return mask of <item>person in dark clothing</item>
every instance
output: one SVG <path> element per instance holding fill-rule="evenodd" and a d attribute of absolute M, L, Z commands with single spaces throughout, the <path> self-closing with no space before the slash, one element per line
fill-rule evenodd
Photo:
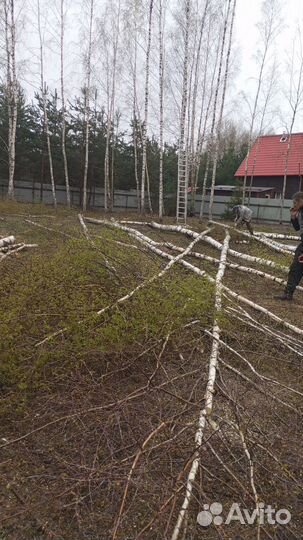
<path fill-rule="evenodd" d="M 297 286 L 300 282 L 303 276 L 303 192 L 297 192 L 293 197 L 293 206 L 290 210 L 291 214 L 291 222 L 295 230 L 299 232 L 301 241 L 297 248 L 295 252 L 293 261 L 290 267 L 288 277 L 287 284 L 285 288 L 284 293 L 280 296 L 275 297 L 281 300 L 292 301 L 294 292 Z"/>

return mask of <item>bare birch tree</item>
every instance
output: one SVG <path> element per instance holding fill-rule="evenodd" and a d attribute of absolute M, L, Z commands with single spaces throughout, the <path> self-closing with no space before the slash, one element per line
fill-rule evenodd
<path fill-rule="evenodd" d="M 64 167 L 64 173 L 66 190 L 66 194 L 67 206 L 70 207 L 71 205 L 71 201 L 69 179 L 68 165 L 67 161 L 66 148 L 66 117 L 65 98 L 64 75 L 64 36 L 65 32 L 64 9 L 64 0 L 60 0 L 60 63 L 61 71 L 60 75 L 61 81 L 61 111 L 62 119 L 61 144 Z"/>
<path fill-rule="evenodd" d="M 163 121 L 164 107 L 163 101 L 164 99 L 164 36 L 163 38 L 164 31 L 163 27 L 164 23 L 163 18 L 163 0 L 159 0 L 159 124 L 160 122 L 159 131 L 159 218 L 161 222 L 163 215 L 163 127 L 164 119 Z"/>
<path fill-rule="evenodd" d="M 227 84 L 229 71 L 229 64 L 231 51 L 233 31 L 235 15 L 236 7 L 237 0 L 233 0 L 233 5 L 230 24 L 229 40 L 227 52 L 226 57 L 226 61 L 224 78 L 220 110 L 219 115 L 217 126 L 217 133 L 216 142 L 213 159 L 213 165 L 211 185 L 210 199 L 209 204 L 209 219 L 212 219 L 214 196 L 215 185 L 217 166 L 219 154 L 219 149 L 221 137 L 221 133 L 223 117 L 224 108 L 226 95 Z M 228 12 L 230 8 L 230 3 L 228 6 Z M 227 13 L 227 20 L 229 14 Z"/>
<path fill-rule="evenodd" d="M 8 166 L 9 172 L 8 195 L 9 198 L 14 198 L 14 180 L 16 156 L 16 134 L 18 107 L 18 86 L 16 64 L 16 28 L 15 5 L 14 0 L 4 0 L 4 18 L 5 38 L 6 60 L 6 89 L 8 112 L 8 120 L 9 124 L 8 135 Z"/>
<path fill-rule="evenodd" d="M 57 206 L 56 192 L 54 175 L 53 168 L 53 163 L 50 134 L 49 126 L 48 121 L 47 102 L 48 90 L 46 83 L 44 79 L 44 40 L 42 31 L 41 20 L 41 15 L 40 0 L 37 0 L 37 9 L 38 31 L 39 38 L 40 60 L 40 81 L 42 101 L 43 109 L 44 125 L 46 136 L 48 155 L 49 166 L 52 194 L 54 207 L 56 208 Z"/>
<path fill-rule="evenodd" d="M 251 195 L 252 191 L 254 175 L 255 170 L 258 158 L 260 145 L 260 138 L 264 132 L 266 116 L 268 112 L 268 108 L 273 96 L 276 85 L 276 80 L 277 66 L 275 60 L 270 70 L 270 71 L 267 89 L 266 88 L 264 102 L 262 110 L 260 124 L 257 138 L 256 147 L 255 153 L 253 157 L 253 162 L 250 177 L 248 199 L 248 206 L 250 203 Z"/>
<path fill-rule="evenodd" d="M 280 210 L 280 223 L 282 223 L 283 210 L 285 202 L 285 197 L 287 180 L 289 157 L 291 149 L 292 135 L 295 121 L 300 107 L 302 103 L 303 95 L 303 55 L 301 39 L 301 35 L 299 33 L 299 50 L 295 52 L 295 41 L 290 68 L 290 84 L 288 102 L 291 112 L 291 120 L 286 139 L 287 145 L 285 156 L 285 161 L 283 183 Z M 297 65 L 298 69 L 296 70 Z"/>
<path fill-rule="evenodd" d="M 256 92 L 253 105 L 249 133 L 248 145 L 245 163 L 245 169 L 243 182 L 242 203 L 244 205 L 246 194 L 246 189 L 248 170 L 248 162 L 253 140 L 253 136 L 258 109 L 259 98 L 263 80 L 266 63 L 271 47 L 281 26 L 281 23 L 279 15 L 280 5 L 280 0 L 264 0 L 262 6 L 262 21 L 259 25 L 260 40 L 262 44 L 262 48 L 259 54 L 259 66 L 260 64 L 258 75 Z"/>
<path fill-rule="evenodd" d="M 139 4 L 138 0 L 133 0 L 131 7 L 131 22 L 132 20 L 131 28 L 132 42 L 131 40 L 132 54 L 131 62 L 132 66 L 132 131 L 133 137 L 134 159 L 134 167 L 136 187 L 137 197 L 137 207 L 140 211 L 140 186 L 138 170 L 138 121 L 137 110 L 138 106 L 137 91 L 137 69 L 138 47 L 138 24 L 137 20 L 139 9 Z"/>
<path fill-rule="evenodd" d="M 104 205 L 106 211 L 109 208 L 112 212 L 113 206 L 113 199 L 114 195 L 113 188 L 113 163 L 112 166 L 112 172 L 110 172 L 110 144 L 114 145 L 115 136 L 114 131 L 115 126 L 114 121 L 116 90 L 117 62 L 117 58 L 120 34 L 120 25 L 121 1 L 118 0 L 117 5 L 117 10 L 115 10 L 116 5 L 112 2 L 110 8 L 112 12 L 110 17 L 111 21 L 110 39 L 108 44 L 110 47 L 110 42 L 112 38 L 112 56 L 111 65 L 108 65 L 107 75 L 108 79 L 108 103 L 107 120 L 106 143 L 104 166 Z"/>
<path fill-rule="evenodd" d="M 214 138 L 216 121 L 217 113 L 217 109 L 219 94 L 221 83 L 222 70 L 223 64 L 225 47 L 226 37 L 228 26 L 228 18 L 231 4 L 231 0 L 227 0 L 227 10 L 226 14 L 224 18 L 223 28 L 219 58 L 219 62 L 216 85 L 214 96 L 213 107 L 212 119 L 210 132 L 208 144 L 207 161 L 206 169 L 204 177 L 203 191 L 202 196 L 200 211 L 200 218 L 204 217 L 203 216 L 204 199 L 203 195 L 205 195 L 208 170 L 209 165 L 210 157 L 213 153 L 214 147 Z"/>
<path fill-rule="evenodd" d="M 144 213 L 145 207 L 145 184 L 146 176 L 147 154 L 147 131 L 148 121 L 149 99 L 149 89 L 150 67 L 150 53 L 151 49 L 152 27 L 152 20 L 154 1 L 150 0 L 149 7 L 148 31 L 147 46 L 146 55 L 145 78 L 145 94 L 144 117 L 144 121 L 142 125 L 142 164 L 141 187 L 141 213 Z"/>
<path fill-rule="evenodd" d="M 197 147 L 196 174 L 195 181 L 195 185 L 198 185 L 199 174 L 203 149 L 207 133 L 207 127 L 212 107 L 215 82 L 215 76 L 216 76 L 219 58 L 219 52 L 220 48 L 218 42 L 215 53 L 214 66 L 212 72 L 211 80 L 205 114 L 204 113 L 204 100 L 203 99 L 200 115 L 199 128 L 198 132 Z M 202 193 L 200 209 L 200 220 L 202 219 L 204 212 L 205 199 L 210 159 L 210 153 L 209 142 L 207 143 L 206 163 L 202 187 Z M 205 68 L 205 78 L 206 78 L 208 71 L 209 58 L 207 53 Z M 212 25 L 209 24 L 208 41 L 209 42 L 212 29 Z M 203 128 L 201 133 L 202 119 L 203 121 L 203 113 L 204 117 Z"/>
<path fill-rule="evenodd" d="M 196 175 L 196 162 L 197 164 L 196 155 L 195 139 L 196 131 L 196 119 L 197 101 L 199 86 L 201 71 L 201 52 L 203 41 L 207 15 L 209 10 L 210 0 L 205 0 L 205 3 L 200 25 L 199 32 L 198 42 L 196 50 L 196 55 L 195 59 L 193 88 L 191 114 L 191 123 L 189 147 L 190 155 L 190 174 L 189 178 L 191 190 L 191 211 L 194 211 L 195 194 L 197 185 L 195 181 Z M 203 93 L 201 110 L 198 134 L 197 133 L 198 138 L 200 136 L 205 94 L 206 82 L 206 78 L 207 74 L 205 72 L 204 76 L 202 93 Z M 208 53 L 206 53 L 206 59 L 208 59 Z"/>
<path fill-rule="evenodd" d="M 88 171 L 89 149 L 89 140 L 90 118 L 90 103 L 91 81 L 92 68 L 91 64 L 92 60 L 92 51 L 93 29 L 94 7 L 94 0 L 89 0 L 89 19 L 88 42 L 88 48 L 87 53 L 85 59 L 85 78 L 84 99 L 85 121 L 85 158 L 84 167 L 83 190 L 83 209 L 85 212 L 87 205 L 87 183 Z"/>

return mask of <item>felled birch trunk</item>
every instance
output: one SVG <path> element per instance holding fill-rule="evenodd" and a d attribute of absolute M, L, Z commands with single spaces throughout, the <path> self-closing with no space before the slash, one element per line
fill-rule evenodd
<path fill-rule="evenodd" d="M 224 228 L 225 229 L 229 229 L 239 233 L 240 234 L 246 237 L 251 238 L 271 248 L 280 253 L 284 254 L 289 255 L 289 251 L 285 246 L 281 247 L 281 245 L 270 241 L 270 240 L 264 237 L 251 235 L 234 227 L 221 223 L 211 220 L 210 223 Z"/>
<path fill-rule="evenodd" d="M 229 268 L 259 276 L 263 278 L 268 279 L 274 282 L 278 283 L 285 286 L 287 282 L 281 278 L 253 268 L 244 266 L 234 263 L 226 262 L 226 266 Z M 194 257 L 198 259 L 206 260 L 215 264 L 219 264 L 220 260 L 210 256 L 208 256 L 198 252 L 191 252 L 188 256 Z M 162 245 L 171 249 L 180 252 L 184 249 L 169 242 L 164 242 Z M 297 290 L 302 290 L 303 292 L 303 287 L 297 286 Z"/>
<path fill-rule="evenodd" d="M 224 242 L 218 271 L 215 282 L 216 283 L 215 296 L 215 316 L 212 333 L 213 339 L 211 352 L 209 362 L 209 367 L 208 380 L 205 395 L 205 406 L 200 412 L 198 427 L 195 436 L 195 445 L 196 449 L 194 458 L 187 480 L 185 497 L 177 519 L 177 521 L 172 535 L 171 540 L 177 540 L 179 536 L 184 518 L 190 503 L 193 487 L 200 462 L 200 455 L 206 423 L 207 417 L 211 417 L 213 406 L 213 401 L 214 391 L 218 361 L 220 330 L 217 317 L 220 313 L 222 309 L 222 281 L 225 271 L 228 248 L 230 237 L 227 231 Z"/>
<path fill-rule="evenodd" d="M 276 239 L 295 240 L 297 241 L 300 240 L 299 236 L 283 234 L 276 233 L 272 233 L 257 231 L 258 232 L 254 232 L 254 236 L 262 236 L 268 238 Z"/>
<path fill-rule="evenodd" d="M 0 248 L 3 247 L 5 247 L 16 243 L 16 241 L 15 237 L 11 235 L 12 236 L 5 237 L 1 239 L 0 240 Z"/>
<path fill-rule="evenodd" d="M 249 306 L 255 310 L 264 314 L 271 319 L 291 330 L 297 334 L 303 336 L 303 329 L 289 323 L 276 315 L 262 306 L 235 292 L 222 284 L 223 289 L 228 295 Z M 141 233 L 135 234 L 139 232 L 132 229 L 129 230 L 134 234 L 134 236 L 147 246 L 154 252 L 165 258 L 171 259 L 173 257 L 157 247 L 158 244 Z M 189 269 L 198 275 L 205 277 L 214 284 L 215 280 L 204 271 L 191 264 L 184 260 L 180 260 L 180 264 Z M 119 225 L 119 223 L 113 221 L 99 220 L 99 223 L 118 228 L 127 232 L 129 228 Z"/>
<path fill-rule="evenodd" d="M 135 224 L 139 226 L 148 226 L 160 230 L 173 232 L 177 232 L 185 235 L 191 237 L 195 238 L 199 233 L 187 228 L 180 225 L 165 225 L 154 222 L 133 222 L 121 221 L 121 223 Z M 231 256 L 245 260 L 250 262 L 268 266 L 285 272 L 289 272 L 289 267 L 277 264 L 272 261 L 258 257 L 242 253 L 229 248 L 228 252 Z M 221 251 L 223 248 L 222 243 L 208 236 L 204 236 L 203 240 L 211 245 L 217 249 Z M 97 224 L 104 224 L 104 221 L 91 218 L 84 218 L 89 222 Z M 250 235 L 247 236 L 251 237 Z"/>

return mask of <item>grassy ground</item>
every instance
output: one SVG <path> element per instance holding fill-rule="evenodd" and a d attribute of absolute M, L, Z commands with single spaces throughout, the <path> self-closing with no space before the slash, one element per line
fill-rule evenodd
<path fill-rule="evenodd" d="M 56 212 L 46 206 L 0 203 L 0 236 L 14 234 L 18 242 L 37 243 L 38 248 L 11 255 L 1 262 L 0 301 L 0 414 L 1 418 L 0 465 L 0 536 L 1 540 L 27 540 L 54 538 L 61 540 L 107 540 L 115 537 L 120 540 L 162 540 L 170 537 L 184 492 L 184 482 L 192 458 L 197 417 L 203 403 L 211 342 L 204 330 L 212 330 L 214 288 L 209 282 L 178 267 L 159 280 L 137 292 L 131 299 L 97 317 L 97 312 L 158 273 L 165 263 L 119 231 L 95 225 L 88 226 L 93 244 L 84 237 L 75 211 L 60 209 Z M 211 527 L 205 532 L 196 522 L 196 516 L 205 502 L 220 501 L 226 509 L 234 501 L 252 510 L 255 504 L 250 481 L 249 464 L 235 425 L 240 426 L 253 459 L 256 486 L 261 500 L 278 508 L 289 508 L 293 516 L 290 526 L 262 527 L 261 538 L 289 539 L 302 538 L 301 402 L 302 380 L 302 359 L 273 338 L 224 313 L 220 318 L 223 339 L 250 361 L 256 370 L 279 381 L 285 387 L 261 382 L 242 359 L 222 348 L 215 398 L 214 420 L 222 427 L 218 433 L 208 428 L 185 539 L 216 538 L 256 538 L 256 528 L 235 523 L 227 528 Z M 272 296 L 282 288 L 261 278 L 227 270 L 224 282 L 233 289 L 302 328 L 301 291 L 292 306 L 280 305 Z M 292 258 L 274 253 L 254 241 L 239 246 L 240 234 L 232 234 L 232 248 L 288 265 Z M 181 246 L 189 245 L 183 236 L 142 227 L 141 231 L 160 241 L 169 240 Z M 187 259 L 215 276 L 217 267 L 209 263 Z M 197 251 L 218 257 L 218 251 L 203 243 L 196 246 Z M 249 311 L 260 323 L 281 331 L 265 317 Z M 217 226 L 212 235 L 222 242 L 224 231 Z M 198 231 L 206 227 L 193 219 L 188 224 Z M 40 345 L 44 338 L 63 329 L 59 336 Z M 274 230 L 278 227 L 258 225 L 257 229 Z M 282 278 L 286 274 L 266 269 Z M 285 385 L 294 388 L 297 393 L 286 390 Z M 121 518 L 115 531 L 120 508 Z"/>

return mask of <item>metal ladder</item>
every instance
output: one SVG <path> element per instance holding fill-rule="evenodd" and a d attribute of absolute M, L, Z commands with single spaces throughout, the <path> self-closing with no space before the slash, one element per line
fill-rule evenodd
<path fill-rule="evenodd" d="M 180 149 L 178 157 L 178 177 L 177 200 L 177 211 L 176 213 L 177 223 L 181 223 L 186 224 L 187 214 L 188 192 L 188 168 L 186 151 Z"/>

